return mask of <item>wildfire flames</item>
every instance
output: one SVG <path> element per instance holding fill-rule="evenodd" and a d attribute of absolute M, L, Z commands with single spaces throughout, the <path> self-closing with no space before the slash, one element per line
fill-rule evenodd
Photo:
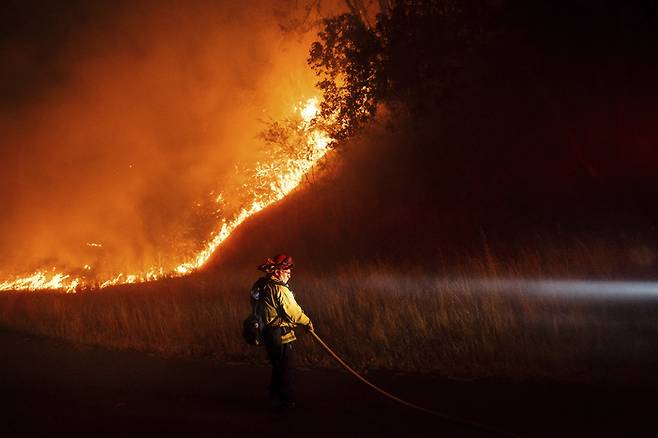
<path fill-rule="evenodd" d="M 250 199 L 246 206 L 241 208 L 229 217 L 222 218 L 218 228 L 211 235 L 203 247 L 194 257 L 181 263 L 172 270 L 161 267 L 153 267 L 143 272 L 131 273 L 118 273 L 108 278 L 92 281 L 84 277 L 60 272 L 54 267 L 49 270 L 40 270 L 30 275 L 0 282 L 0 290 L 59 290 L 72 293 L 81 288 L 104 288 L 112 285 L 145 282 L 167 277 L 176 277 L 188 274 L 202 267 L 217 249 L 241 223 L 251 216 L 283 198 L 299 185 L 303 178 L 330 149 L 330 145 L 333 141 L 325 131 L 317 127 L 313 122 L 317 119 L 319 111 L 318 99 L 312 98 L 296 107 L 295 111 L 300 120 L 298 128 L 303 138 L 298 147 L 297 153 L 271 162 L 259 164 L 254 173 L 260 190 L 251 192 L 249 187 L 243 188 L 249 193 L 241 194 Z M 101 243 L 89 242 L 86 246 L 95 247 L 102 247 Z M 81 269 L 89 272 L 93 267 L 85 265 Z M 218 204 L 224 201 L 220 194 L 217 198 Z"/>

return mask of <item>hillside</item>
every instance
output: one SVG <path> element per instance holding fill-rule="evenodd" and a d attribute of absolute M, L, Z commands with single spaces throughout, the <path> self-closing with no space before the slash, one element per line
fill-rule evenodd
<path fill-rule="evenodd" d="M 422 113 L 405 111 L 404 107 L 380 108 L 379 121 L 362 131 L 358 137 L 342 144 L 324 168 L 296 193 L 245 223 L 218 252 L 214 264 L 236 266 L 253 265 L 270 253 L 287 252 L 297 256 L 302 265 L 318 267 L 336 266 L 353 260 L 428 266 L 492 252 L 504 260 L 518 260 L 522 249 L 569 252 L 586 243 L 618 260 L 616 271 L 596 275 L 656 275 L 655 219 L 657 215 L 658 133 L 655 128 L 658 100 L 648 93 L 658 71 L 652 52 L 654 35 L 644 33 L 612 12 L 598 16 L 574 9 L 575 16 L 554 15 L 551 20 L 536 11 L 507 16 L 504 30 L 464 57 L 447 95 L 432 109 Z M 646 255 L 641 262 L 629 260 L 628 254 L 638 251 Z"/>

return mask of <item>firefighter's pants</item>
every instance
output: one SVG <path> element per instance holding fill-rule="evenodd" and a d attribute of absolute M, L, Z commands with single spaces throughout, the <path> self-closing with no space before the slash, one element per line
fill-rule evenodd
<path fill-rule="evenodd" d="M 282 329 L 278 328 L 265 329 L 264 336 L 265 346 L 267 351 L 268 357 L 272 366 L 272 372 L 270 386 L 269 390 L 272 401 L 276 403 L 293 403 L 295 400 L 293 375 L 294 371 L 294 342 L 282 344 L 281 341 Z"/>

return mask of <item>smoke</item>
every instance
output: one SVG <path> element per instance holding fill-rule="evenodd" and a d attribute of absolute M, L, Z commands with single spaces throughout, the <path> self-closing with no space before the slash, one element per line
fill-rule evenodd
<path fill-rule="evenodd" d="M 0 104 L 0 131 L 2 135 L 0 154 L 0 271 L 4 276 L 53 267 L 71 272 L 85 268 L 96 274 L 144 270 L 154 266 L 175 266 L 198 250 L 222 217 L 215 200 L 225 187 L 237 184 L 236 165 L 256 160 L 263 143 L 257 136 L 265 120 L 287 116 L 297 102 L 313 95 L 315 78 L 305 62 L 313 32 L 302 33 L 281 24 L 298 23 L 296 14 L 306 15 L 305 8 L 287 8 L 297 3 L 271 1 L 249 2 L 127 2 L 117 7 L 115 2 L 102 2 L 89 6 L 73 3 L 65 8 L 20 15 L 26 23 L 6 31 L 1 41 L 2 77 L 3 98 Z"/>

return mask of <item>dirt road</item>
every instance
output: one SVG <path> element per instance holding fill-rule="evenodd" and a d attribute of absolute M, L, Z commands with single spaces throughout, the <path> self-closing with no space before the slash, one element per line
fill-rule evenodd
<path fill-rule="evenodd" d="M 0 348 L 2 352 L 0 379 L 3 401 L 1 416 L 2 437 L 43 436 L 171 436 L 266 436 L 278 431 L 290 436 L 400 436 L 484 437 L 493 435 L 452 424 L 399 406 L 373 393 L 344 372 L 327 370 L 301 370 L 298 374 L 300 404 L 294 413 L 283 415 L 271 413 L 265 398 L 268 368 L 248 365 L 226 365 L 186 360 L 160 358 L 140 353 L 108 351 L 96 348 L 77 347 L 56 341 L 0 331 Z M 655 418 L 658 395 L 655 387 L 625 387 L 537 383 L 515 383 L 487 381 L 463 382 L 424 376 L 397 375 L 390 373 L 370 373 L 369 378 L 397 395 L 447 414 L 490 425 L 518 436 L 537 437 L 575 436 L 654 437 L 658 432 Z"/>

